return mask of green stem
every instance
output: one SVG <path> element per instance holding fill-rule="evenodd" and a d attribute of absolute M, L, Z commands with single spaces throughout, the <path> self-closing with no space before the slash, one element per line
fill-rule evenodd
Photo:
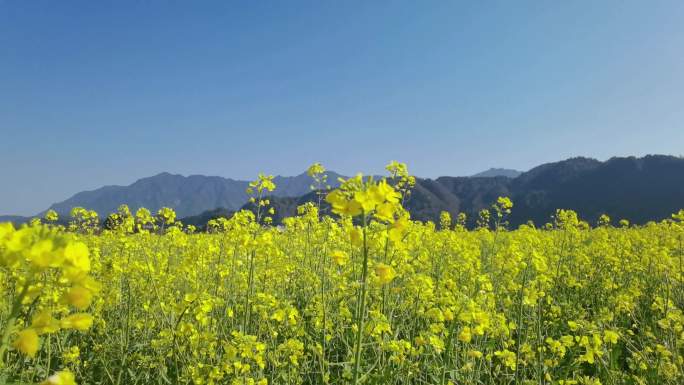
<path fill-rule="evenodd" d="M 246 295 L 245 304 L 245 314 L 243 328 L 243 333 L 248 334 L 248 329 L 250 320 L 251 306 L 250 302 L 254 284 L 253 285 L 254 277 L 254 263 L 255 255 L 256 251 L 252 251 L 250 255 L 249 269 L 248 278 L 248 287 Z"/>
<path fill-rule="evenodd" d="M 364 214 L 363 239 L 363 265 L 361 281 L 361 290 L 359 311 L 357 317 L 357 329 L 353 376 L 353 385 L 359 385 L 359 378 L 361 354 L 362 337 L 364 324 L 365 307 L 367 284 L 368 260 L 367 233 L 365 215 Z"/>
<path fill-rule="evenodd" d="M 326 341 L 327 325 L 326 312 L 325 281 L 325 260 L 322 254 L 320 259 L 321 267 L 320 275 L 321 285 L 321 303 L 322 317 L 323 331 L 321 341 L 321 377 L 322 383 L 326 383 L 325 376 L 327 372 L 325 358 L 326 360 Z"/>
<path fill-rule="evenodd" d="M 2 337 L 0 341 L 0 368 L 4 367 L 4 357 L 7 350 L 9 346 L 9 337 L 12 331 L 14 324 L 20 313 L 21 308 L 21 304 L 31 282 L 27 281 L 22 288 L 19 294 L 16 298 L 12 305 L 9 317 L 2 333 Z"/>
<path fill-rule="evenodd" d="M 523 278 L 521 288 L 519 294 L 518 324 L 516 325 L 517 329 L 516 348 L 515 354 L 516 358 L 516 363 L 514 375 L 514 382 L 516 385 L 520 383 L 519 374 L 520 376 L 520 354 L 522 338 L 523 327 L 522 326 L 523 321 L 524 303 L 524 289 L 527 283 L 529 265 L 531 264 L 531 260 L 526 261 L 526 266 L 523 272 Z"/>

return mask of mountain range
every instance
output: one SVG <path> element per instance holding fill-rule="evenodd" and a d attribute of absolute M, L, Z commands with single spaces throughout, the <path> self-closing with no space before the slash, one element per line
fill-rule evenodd
<path fill-rule="evenodd" d="M 511 178 L 515 178 L 522 174 L 523 172 L 516 170 L 512 169 L 498 168 L 491 168 L 488 170 L 472 175 L 472 177 L 492 177 L 503 176 Z"/>
<path fill-rule="evenodd" d="M 94 210 L 102 215 L 115 211 L 119 205 L 125 203 L 134 211 L 141 207 L 146 207 L 154 212 L 164 206 L 173 208 L 179 218 L 194 215 L 217 208 L 236 210 L 242 207 L 248 200 L 247 189 L 249 181 L 237 180 L 215 176 L 192 175 L 185 176 L 163 172 L 154 176 L 141 179 L 128 186 L 107 186 L 91 191 L 81 192 L 64 201 L 54 204 L 49 207 L 63 216 L 68 214 L 73 207 L 79 206 Z M 305 173 L 292 177 L 277 176 L 273 179 L 277 188 L 272 194 L 277 197 L 301 196 L 311 191 L 312 179 Z M 333 172 L 326 172 L 330 186 L 337 187 L 340 175 Z"/>
<path fill-rule="evenodd" d="M 453 214 L 465 211 L 472 220 L 480 209 L 490 206 L 498 196 L 509 196 L 515 204 L 509 221 L 514 226 L 531 220 L 538 224 L 548 222 L 556 209 L 572 209 L 579 213 L 581 217 L 593 224 L 602 213 L 614 219 L 626 219 L 633 223 L 642 224 L 651 220 L 663 220 L 684 207 L 684 158 L 670 156 L 652 155 L 641 158 L 631 157 L 616 157 L 603 162 L 593 159 L 580 157 L 538 166 L 514 178 L 497 177 L 485 178 L 440 177 L 434 180 L 426 179 L 419 180 L 412 197 L 406 205 L 414 218 L 424 220 L 437 220 L 439 211 L 447 211 Z"/>
<path fill-rule="evenodd" d="M 661 220 L 684 207 L 684 157 L 650 155 L 642 158 L 630 157 L 617 157 L 604 161 L 580 157 L 544 164 L 525 172 L 506 169 L 493 169 L 468 177 L 417 178 L 415 187 L 405 205 L 414 219 L 437 221 L 442 210 L 454 215 L 464 211 L 473 221 L 480 209 L 488 207 L 500 196 L 509 196 L 515 204 L 509 220 L 513 226 L 531 220 L 537 223 L 547 223 L 557 208 L 572 209 L 578 212 L 583 219 L 593 222 L 604 213 L 615 219 L 627 219 L 634 223 L 644 223 L 650 220 Z M 202 225 L 212 218 L 231 215 L 236 210 L 249 207 L 245 190 L 249 182 L 218 177 L 195 175 L 185 176 L 162 173 L 151 177 L 141 179 L 128 186 L 106 186 L 96 190 L 81 192 L 62 202 L 50 206 L 64 217 L 72 207 L 79 206 L 95 210 L 103 217 L 124 202 L 133 210 L 144 206 L 154 211 L 163 206 L 173 207 L 184 223 Z M 294 213 L 298 205 L 317 198 L 310 188 L 312 181 L 305 173 L 292 177 L 277 176 L 274 180 L 277 186 L 272 198 L 272 203 L 276 210 L 275 222 Z M 339 174 L 328 172 L 328 182 L 332 187 L 336 187 Z M 18 217 L 0 217 L 0 220 L 23 221 Z"/>

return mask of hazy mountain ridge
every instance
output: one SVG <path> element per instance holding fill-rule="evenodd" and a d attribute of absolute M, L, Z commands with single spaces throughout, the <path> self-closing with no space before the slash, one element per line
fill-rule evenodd
<path fill-rule="evenodd" d="M 558 208 L 573 209 L 593 223 L 603 212 L 615 219 L 624 218 L 636 223 L 644 223 L 650 220 L 659 220 L 667 218 L 673 213 L 684 208 L 684 158 L 655 155 L 639 158 L 632 157 L 620 158 L 616 157 L 603 162 L 585 158 L 575 158 L 557 163 L 552 167 L 542 170 L 534 169 L 511 182 L 512 198 L 517 204 L 517 210 L 514 209 L 511 220 L 517 224 L 531 219 L 538 223 L 548 218 L 549 213 Z"/>
<path fill-rule="evenodd" d="M 612 158 L 604 162 L 588 158 L 573 158 L 563 161 L 541 165 L 513 179 L 506 177 L 442 177 L 435 179 L 417 179 L 415 188 L 405 204 L 413 219 L 438 221 L 441 211 L 447 211 L 454 217 L 461 212 L 466 213 L 472 226 L 480 209 L 489 208 L 499 196 L 508 196 L 513 200 L 514 206 L 509 219 L 511 225 L 516 226 L 531 220 L 537 224 L 549 222 L 556 209 L 572 209 L 579 213 L 580 217 L 594 224 L 601 214 L 608 214 L 613 220 L 626 219 L 633 223 L 642 224 L 651 220 L 661 220 L 684 208 L 684 158 L 668 156 L 653 155 L 640 158 Z M 286 216 L 294 214 L 292 210 L 282 215 Z M 272 203 L 278 207 L 278 197 Z"/>
<path fill-rule="evenodd" d="M 11 222 L 16 224 L 20 224 L 28 222 L 31 218 L 31 217 L 20 216 L 14 215 L 0 215 L 0 223 L 5 222 Z"/>
<path fill-rule="evenodd" d="M 581 217 L 593 223 L 604 213 L 616 220 L 625 219 L 635 223 L 644 223 L 650 220 L 662 220 L 684 207 L 684 158 L 658 155 L 650 155 L 642 158 L 630 157 L 622 158 L 616 157 L 603 162 L 594 159 L 580 157 L 538 166 L 513 179 L 503 177 L 489 178 L 465 178 L 441 177 L 436 180 L 451 194 L 442 194 L 444 200 L 437 196 L 428 197 L 436 202 L 431 210 L 421 210 L 417 219 L 438 220 L 439 209 L 449 208 L 452 215 L 465 211 L 473 221 L 479 210 L 491 206 L 498 196 L 508 196 L 513 200 L 514 206 L 510 219 L 511 224 L 516 225 L 531 220 L 538 224 L 548 222 L 556 209 L 571 209 L 577 211 Z M 425 205 L 420 195 L 413 195 L 407 204 L 409 211 L 413 205 Z M 426 183 L 419 179 L 419 184 Z"/>
<path fill-rule="evenodd" d="M 246 190 L 250 182 L 214 176 L 193 175 L 185 176 L 164 172 L 154 176 L 140 179 L 128 186 L 106 186 L 96 190 L 80 192 L 65 201 L 53 204 L 49 207 L 62 215 L 67 215 L 72 208 L 78 206 L 97 211 L 101 216 L 116 210 L 119 205 L 127 204 L 132 211 L 144 206 L 154 212 L 164 206 L 174 208 L 179 217 L 197 215 L 208 210 L 219 208 L 234 210 L 241 208 L 248 199 Z M 311 179 L 304 173 L 293 177 L 278 176 L 273 179 L 277 187 L 273 194 L 279 197 L 304 195 L 310 191 Z M 337 186 L 337 179 L 340 175 L 333 172 L 327 172 L 329 185 Z"/>
<path fill-rule="evenodd" d="M 473 177 L 502 177 L 515 178 L 521 175 L 523 172 L 518 170 L 502 168 L 490 168 L 490 169 L 470 176 Z"/>
<path fill-rule="evenodd" d="M 480 209 L 489 207 L 500 196 L 510 196 L 515 205 L 510 218 L 512 226 L 531 220 L 538 224 L 547 222 L 557 208 L 572 209 L 592 223 L 604 212 L 615 219 L 627 219 L 635 223 L 664 219 L 684 207 L 684 158 L 671 156 L 652 155 L 641 158 L 631 157 L 616 157 L 603 162 L 594 159 L 579 157 L 538 166 L 513 178 L 506 176 L 453 177 L 445 176 L 434 179 L 418 178 L 415 188 L 405 205 L 414 219 L 437 221 L 442 210 L 455 215 L 464 211 L 473 222 Z M 249 182 L 220 177 L 195 175 L 185 176 L 163 173 L 150 177 L 141 179 L 128 186 L 107 186 L 91 191 L 84 191 L 50 207 L 66 217 L 73 206 L 79 206 L 96 210 L 102 218 L 125 202 L 133 211 L 139 207 L 146 207 L 153 211 L 163 206 L 174 207 L 178 216 L 190 224 L 202 225 L 209 219 L 221 216 L 228 216 L 239 209 L 248 208 L 246 189 Z M 313 181 L 305 173 L 291 177 L 278 176 L 274 178 L 277 188 L 273 193 L 272 202 L 276 210 L 275 222 L 295 214 L 297 205 L 316 200 L 316 194 L 309 189 Z M 5 216 L 0 221 L 25 222 L 29 217 Z M 340 175 L 329 171 L 328 181 L 334 188 Z M 488 175 L 489 170 L 476 175 Z"/>

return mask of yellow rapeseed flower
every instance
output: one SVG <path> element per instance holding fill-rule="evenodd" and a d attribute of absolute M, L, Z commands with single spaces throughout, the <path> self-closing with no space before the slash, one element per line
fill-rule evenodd
<path fill-rule="evenodd" d="M 610 330 L 606 330 L 604 333 L 604 342 L 612 344 L 616 344 L 617 343 L 619 338 L 619 334 L 617 332 Z"/>
<path fill-rule="evenodd" d="M 392 267 L 383 263 L 379 263 L 375 265 L 375 272 L 378 277 L 379 284 L 386 284 L 391 282 L 395 278 L 396 274 Z"/>
<path fill-rule="evenodd" d="M 91 266 L 90 264 L 88 247 L 82 242 L 70 242 L 64 250 L 64 255 L 67 261 L 72 266 L 80 271 L 86 272 L 90 271 Z"/>
<path fill-rule="evenodd" d="M 345 252 L 338 250 L 336 250 L 331 253 L 331 257 L 336 264 L 340 266 L 342 266 L 346 264 L 349 258 L 349 256 Z"/>
<path fill-rule="evenodd" d="M 75 378 L 74 374 L 67 370 L 63 370 L 65 371 L 60 371 L 52 375 L 40 384 L 42 385 L 76 385 Z"/>
<path fill-rule="evenodd" d="M 50 266 L 57 266 L 61 262 L 61 258 L 56 258 L 58 253 L 54 253 L 53 248 L 53 241 L 50 239 L 44 239 L 37 242 L 33 245 L 29 251 L 29 257 L 32 264 L 37 267 L 42 269 L 46 268 Z"/>
<path fill-rule="evenodd" d="M 80 310 L 83 310 L 90 306 L 93 296 L 92 292 L 86 288 L 80 285 L 76 285 L 69 290 L 66 294 L 66 298 L 67 302 L 75 307 Z"/>
<path fill-rule="evenodd" d="M 458 336 L 458 340 L 465 343 L 470 343 L 472 339 L 472 335 L 470 327 L 466 326 L 464 327 L 463 327 Z"/>
<path fill-rule="evenodd" d="M 38 334 L 43 334 L 54 333 L 60 329 L 60 322 L 54 319 L 51 312 L 47 310 L 43 310 L 33 317 L 31 328 L 37 331 Z"/>
<path fill-rule="evenodd" d="M 15 232 L 15 228 L 11 222 L 4 222 L 0 223 L 0 240 L 1 240 L 5 238 L 9 238 L 9 235 Z"/>
<path fill-rule="evenodd" d="M 73 329 L 83 331 L 87 330 L 91 327 L 93 322 L 93 318 L 90 314 L 82 313 L 77 313 L 68 316 L 60 321 L 60 327 L 67 329 Z"/>
<path fill-rule="evenodd" d="M 30 357 L 33 358 L 38 350 L 39 344 L 39 338 L 36 330 L 32 328 L 28 328 L 23 330 L 18 333 L 16 338 L 13 343 L 13 347 L 18 350 Z"/>

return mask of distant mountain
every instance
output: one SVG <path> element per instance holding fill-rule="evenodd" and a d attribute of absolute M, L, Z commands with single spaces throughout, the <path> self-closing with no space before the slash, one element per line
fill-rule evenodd
<path fill-rule="evenodd" d="M 584 158 L 575 158 L 560 162 L 539 166 L 511 181 L 512 200 L 517 204 L 510 219 L 517 224 L 531 219 L 538 223 L 548 220 L 550 214 L 557 208 L 573 209 L 593 224 L 603 212 L 614 219 L 627 219 L 634 223 L 644 223 L 651 220 L 659 220 L 670 217 L 672 213 L 684 208 L 684 158 L 668 156 L 653 155 L 640 158 L 631 157 L 621 158 L 613 158 L 605 162 Z"/>
<path fill-rule="evenodd" d="M 181 218 L 181 222 L 186 225 L 192 225 L 198 228 L 204 228 L 209 221 L 215 219 L 223 217 L 224 218 L 230 218 L 235 212 L 234 210 L 230 210 L 225 208 L 217 208 L 215 209 L 206 211 L 197 215 L 190 216 Z"/>
<path fill-rule="evenodd" d="M 522 174 L 523 172 L 516 170 L 512 169 L 498 168 L 489 168 L 491 169 L 472 175 L 472 177 L 499 177 L 499 176 L 511 178 L 515 178 Z"/>
<path fill-rule="evenodd" d="M 179 217 L 184 217 L 198 215 L 206 211 L 221 208 L 236 210 L 243 206 L 248 200 L 246 192 L 249 182 L 213 176 L 192 175 L 186 176 L 163 173 L 150 177 L 141 179 L 128 186 L 107 186 L 91 191 L 80 192 L 65 201 L 53 204 L 50 208 L 62 215 L 68 215 L 71 209 L 78 206 L 97 211 L 102 216 L 115 211 L 118 206 L 125 203 L 133 210 L 143 207 L 155 211 L 164 206 L 173 208 Z M 305 174 L 292 177 L 277 176 L 273 179 L 277 187 L 273 194 L 278 197 L 306 195 L 310 190 L 312 179 Z M 336 186 L 339 174 L 327 172 L 329 185 Z"/>
<path fill-rule="evenodd" d="M 489 207 L 499 196 L 511 196 L 510 184 L 512 180 L 507 177 L 499 176 L 497 177 L 440 177 L 435 180 L 427 179 L 418 179 L 416 187 L 406 203 L 406 207 L 411 213 L 413 218 L 420 220 L 427 220 L 438 221 L 439 216 L 442 211 L 447 211 L 454 217 L 459 213 L 464 211 L 472 220 L 480 210 Z"/>
<path fill-rule="evenodd" d="M 0 223 L 5 222 L 11 222 L 15 224 L 20 224 L 28 222 L 31 218 L 31 217 L 18 216 L 14 215 L 0 215 Z"/>
<path fill-rule="evenodd" d="M 447 211 L 454 217 L 462 211 L 468 215 L 470 225 L 474 224 L 479 210 L 490 207 L 501 196 L 508 196 L 513 200 L 514 206 L 509 219 L 511 225 L 516 226 L 531 220 L 538 224 L 549 222 L 556 209 L 572 209 L 579 213 L 581 218 L 594 224 L 601 214 L 608 214 L 613 220 L 626 219 L 633 223 L 642 224 L 651 220 L 661 220 L 684 208 L 684 158 L 654 155 L 641 158 L 613 158 L 604 162 L 588 158 L 574 158 L 554 163 L 543 164 L 513 179 L 505 176 L 483 177 L 442 177 L 435 179 L 417 179 L 415 187 L 405 205 L 413 219 L 438 221 L 441 211 Z M 276 223 L 283 217 L 294 215 L 297 205 L 316 199 L 314 193 L 297 198 L 273 198 L 272 203 L 276 209 Z M 323 203 L 324 213 L 329 208 Z"/>
<path fill-rule="evenodd" d="M 538 166 L 513 178 L 511 173 L 500 172 L 495 169 L 469 177 L 442 177 L 435 179 L 417 178 L 415 187 L 405 205 L 414 219 L 438 221 L 440 212 L 447 211 L 455 217 L 460 212 L 466 212 L 472 223 L 481 209 L 490 207 L 499 196 L 509 196 L 515 204 L 509 220 L 514 227 L 529 220 L 542 225 L 550 220 L 556 209 L 573 209 L 592 224 L 604 213 L 615 220 L 626 219 L 633 223 L 644 223 L 650 220 L 663 220 L 684 207 L 684 158 L 658 155 L 642 157 L 616 157 L 603 162 L 594 159 L 578 157 Z M 96 210 L 102 218 L 125 202 L 133 210 L 143 206 L 155 211 L 164 206 L 173 207 L 184 223 L 202 226 L 210 219 L 229 215 L 238 210 L 250 207 L 245 190 L 249 182 L 212 176 L 185 176 L 163 173 L 147 178 L 143 178 L 128 186 L 106 186 L 96 190 L 81 192 L 66 200 L 50 207 L 65 217 L 73 207 L 79 206 Z M 273 193 L 272 203 L 276 210 L 274 221 L 278 224 L 284 217 L 295 215 L 297 205 L 318 199 L 316 193 L 309 190 L 312 180 L 305 173 L 291 177 L 275 177 L 277 188 Z M 26 222 L 29 218 L 25 217 L 0 217 L 0 221 Z M 328 181 L 333 187 L 337 186 L 338 173 L 329 172 Z M 329 210 L 324 202 L 323 213 Z"/>
<path fill-rule="evenodd" d="M 684 158 L 658 155 L 652 155 L 641 158 L 630 157 L 622 158 L 616 157 L 604 162 L 593 159 L 580 157 L 542 165 L 523 173 L 514 179 L 504 177 L 484 178 L 465 178 L 443 177 L 434 180 L 419 180 L 419 185 L 407 205 L 417 219 L 438 220 L 439 212 L 444 210 L 454 214 L 465 211 L 474 220 L 478 211 L 491 205 L 498 196 L 509 196 L 515 204 L 510 219 L 511 224 L 518 225 L 529 220 L 542 225 L 550 220 L 556 209 L 572 209 L 591 223 L 595 223 L 599 216 L 605 213 L 615 220 L 626 219 L 634 223 L 644 223 L 650 220 L 662 220 L 684 207 Z"/>

